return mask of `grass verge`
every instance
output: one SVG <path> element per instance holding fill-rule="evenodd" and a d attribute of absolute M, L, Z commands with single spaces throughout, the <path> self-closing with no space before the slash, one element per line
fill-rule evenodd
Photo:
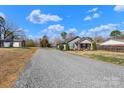
<path fill-rule="evenodd" d="M 119 65 L 124 66 L 124 53 L 114 52 L 105 51 L 101 51 L 97 50 L 99 51 L 66 51 L 69 53 L 73 54 L 87 57 L 98 60 L 111 63 Z"/>

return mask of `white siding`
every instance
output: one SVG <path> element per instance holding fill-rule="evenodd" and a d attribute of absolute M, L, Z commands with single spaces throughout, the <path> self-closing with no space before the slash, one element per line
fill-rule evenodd
<path fill-rule="evenodd" d="M 74 47 L 74 43 L 69 43 L 70 50 L 71 49 L 75 48 Z"/>
<path fill-rule="evenodd" d="M 69 45 L 70 49 L 77 49 L 77 46 L 74 44 L 80 40 L 80 38 L 77 38 L 69 42 Z"/>

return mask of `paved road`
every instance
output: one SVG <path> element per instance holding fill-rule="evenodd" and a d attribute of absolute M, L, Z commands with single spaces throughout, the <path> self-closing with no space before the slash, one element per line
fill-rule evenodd
<path fill-rule="evenodd" d="M 89 87 L 124 87 L 124 67 L 119 66 L 112 64 L 111 64 L 104 62 L 100 62 L 90 59 L 82 57 L 69 54 L 62 52 L 58 50 L 54 50 L 48 49 L 49 50 L 43 49 L 39 49 L 34 55 L 31 61 L 31 62 L 28 63 L 25 69 L 22 74 L 21 74 L 19 79 L 16 83 L 14 87 L 18 87 L 21 88 L 26 87 L 38 88 L 40 87 L 45 88 L 49 88 L 54 87 L 54 88 L 58 87 L 63 88 L 69 88 L 73 87 L 74 88 L 79 87 L 77 88 L 84 87 L 82 88 Z"/>

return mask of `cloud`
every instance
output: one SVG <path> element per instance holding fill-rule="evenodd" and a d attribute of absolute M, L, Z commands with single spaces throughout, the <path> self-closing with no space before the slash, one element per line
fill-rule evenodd
<path fill-rule="evenodd" d="M 17 29 L 17 31 L 28 31 L 28 29 L 25 29 L 20 27 L 20 28 Z"/>
<path fill-rule="evenodd" d="M 85 30 L 82 30 L 79 34 L 79 36 L 84 36 L 93 37 L 97 31 L 98 33 L 97 34 L 102 36 L 106 35 L 107 37 L 109 35 L 111 31 L 116 29 L 122 24 L 104 24 L 106 25 L 101 25 L 96 27 Z"/>
<path fill-rule="evenodd" d="M 70 32 L 76 33 L 77 31 L 77 29 L 73 27 L 66 30 L 63 25 L 57 24 L 55 25 L 51 25 L 41 31 L 42 36 L 43 35 L 47 35 L 50 39 L 51 40 L 55 38 L 56 37 L 61 37 L 61 32 L 66 31 L 68 33 L 72 33 Z"/>
<path fill-rule="evenodd" d="M 42 35 L 34 35 L 28 34 L 27 37 L 28 39 L 32 39 L 37 40 L 35 39 L 39 40 L 40 37 L 41 39 Z"/>
<path fill-rule="evenodd" d="M 84 19 L 84 21 L 87 21 L 92 20 L 92 17 L 90 16 L 86 16 Z"/>
<path fill-rule="evenodd" d="M 124 22 L 121 23 L 124 24 Z"/>
<path fill-rule="evenodd" d="M 6 18 L 5 14 L 1 12 L 0 11 L 0 16 L 4 18 Z"/>
<path fill-rule="evenodd" d="M 43 30 L 45 32 L 60 32 L 64 30 L 64 26 L 63 26 L 59 24 L 55 24 L 57 25 L 53 25 L 47 26 L 49 27 Z"/>
<path fill-rule="evenodd" d="M 94 14 L 90 16 L 86 16 L 84 19 L 84 21 L 89 21 L 93 19 L 99 18 L 100 16 L 100 14 L 98 13 L 94 13 Z"/>
<path fill-rule="evenodd" d="M 98 8 L 94 8 L 90 10 L 88 10 L 89 16 L 88 14 L 85 18 L 84 16 L 84 21 L 89 21 L 93 19 L 99 18 L 101 15 L 100 16 L 100 11 L 98 11 Z"/>
<path fill-rule="evenodd" d="M 79 35 L 79 36 L 84 37 L 92 37 L 92 32 L 89 32 L 88 30 L 84 30 L 80 32 Z"/>
<path fill-rule="evenodd" d="M 118 24 L 107 24 L 105 25 L 101 25 L 97 27 L 89 29 L 88 31 L 92 32 L 96 32 L 109 31 L 115 30 L 117 27 L 118 26 L 120 25 Z"/>
<path fill-rule="evenodd" d="M 77 31 L 77 29 L 75 28 L 71 28 L 67 30 L 67 33 L 76 33 Z"/>
<path fill-rule="evenodd" d="M 96 12 L 98 9 L 99 8 L 94 8 L 90 10 L 88 10 L 88 13 Z"/>
<path fill-rule="evenodd" d="M 46 28 L 42 30 L 40 34 L 45 35 L 47 35 L 50 39 L 51 40 L 55 37 L 60 35 L 61 32 L 64 31 L 64 26 L 60 25 L 61 24 L 57 24 L 55 25 L 51 25 Z"/>
<path fill-rule="evenodd" d="M 33 10 L 29 15 L 27 18 L 27 20 L 28 20 L 33 23 L 36 24 L 42 24 L 46 23 L 50 21 L 57 22 L 62 20 L 63 19 L 58 16 L 58 15 L 44 14 L 40 11 L 42 10 L 37 9 L 39 10 Z"/>
<path fill-rule="evenodd" d="M 96 13 L 94 13 L 92 17 L 95 18 L 99 18 L 100 16 L 100 14 Z"/>
<path fill-rule="evenodd" d="M 114 7 L 114 11 L 119 12 L 124 12 L 124 5 L 118 5 Z"/>
<path fill-rule="evenodd" d="M 80 36 L 82 37 L 83 36 L 87 33 L 84 32 L 86 31 L 84 30 L 80 32 L 79 35 Z"/>

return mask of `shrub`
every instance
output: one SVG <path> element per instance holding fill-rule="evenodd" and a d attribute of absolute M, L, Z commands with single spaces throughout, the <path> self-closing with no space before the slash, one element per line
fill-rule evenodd
<path fill-rule="evenodd" d="M 64 48 L 64 47 L 61 43 L 59 46 L 60 51 L 61 50 L 65 49 Z"/>
<path fill-rule="evenodd" d="M 40 46 L 43 47 L 50 47 L 49 41 L 47 36 L 45 34 L 42 38 L 41 40 L 40 38 Z"/>
<path fill-rule="evenodd" d="M 51 46 L 51 44 L 49 44 L 46 46 L 50 48 Z"/>
<path fill-rule="evenodd" d="M 31 40 L 26 40 L 25 42 L 25 46 L 28 47 L 35 47 L 35 45 L 34 41 L 30 39 Z"/>
<path fill-rule="evenodd" d="M 97 49 L 96 42 L 94 40 L 92 43 L 92 50 L 96 50 Z"/>
<path fill-rule="evenodd" d="M 69 44 L 67 42 L 66 46 L 66 50 L 70 50 Z"/>

